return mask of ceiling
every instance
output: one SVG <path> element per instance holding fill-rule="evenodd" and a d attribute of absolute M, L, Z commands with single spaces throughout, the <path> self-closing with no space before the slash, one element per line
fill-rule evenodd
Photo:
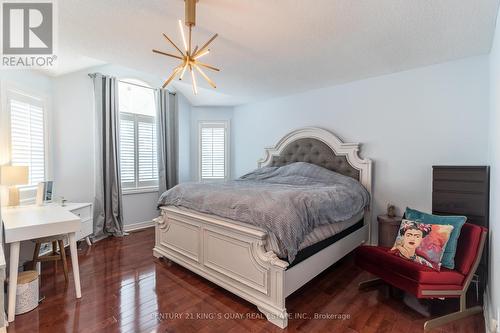
<path fill-rule="evenodd" d="M 204 87 L 198 96 L 193 96 L 189 83 L 173 83 L 195 105 L 233 105 L 285 95 L 466 57 L 488 53 L 491 46 L 499 0 L 493 0 L 236 0 L 200 0 L 197 7 L 197 25 L 193 33 L 193 43 L 203 44 L 214 32 L 220 33 L 204 61 L 222 68 L 221 73 L 209 73 L 219 87 L 214 91 L 199 78 Z M 174 51 L 160 34 L 164 32 L 181 45 L 177 22 L 184 14 L 184 0 L 65 0 L 59 2 L 59 44 L 61 68 L 54 74 L 60 74 L 97 63 L 112 63 L 143 71 L 164 78 L 169 74 L 177 62 L 151 52 L 154 47 L 169 52 Z"/>

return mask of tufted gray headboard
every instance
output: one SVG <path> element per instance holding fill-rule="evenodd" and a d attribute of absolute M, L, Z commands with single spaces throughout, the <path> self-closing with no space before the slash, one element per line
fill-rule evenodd
<path fill-rule="evenodd" d="M 280 166 L 295 162 L 306 162 L 314 164 L 353 178 L 359 181 L 367 190 L 370 194 L 370 200 L 372 200 L 372 161 L 367 158 L 361 158 L 359 154 L 361 148 L 361 144 L 355 143 L 344 142 L 333 133 L 325 129 L 314 127 L 305 127 L 291 131 L 283 137 L 272 147 L 265 148 L 265 157 L 258 161 L 258 167 L 273 166 Z M 368 230 L 367 240 L 371 241 L 371 202 L 370 206 L 365 209 L 364 222 Z"/>
<path fill-rule="evenodd" d="M 314 164 L 347 176 L 360 180 L 360 171 L 356 169 L 350 164 L 345 156 L 337 156 L 333 150 L 325 143 L 315 138 L 301 138 L 287 144 L 278 156 L 273 156 L 269 165 L 272 166 L 281 166 L 295 162 L 305 162 Z"/>

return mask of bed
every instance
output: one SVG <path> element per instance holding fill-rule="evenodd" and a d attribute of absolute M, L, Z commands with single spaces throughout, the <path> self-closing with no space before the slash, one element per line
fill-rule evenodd
<path fill-rule="evenodd" d="M 270 235 L 263 229 L 246 223 L 181 207 L 169 205 L 161 207 L 161 215 L 155 219 L 155 246 L 152 254 L 158 258 L 165 257 L 206 278 L 233 293 L 256 305 L 269 321 L 282 328 L 287 327 L 288 319 L 285 303 L 286 297 L 304 285 L 320 273 L 363 243 L 370 242 L 371 236 L 371 204 L 368 204 L 360 216 L 354 217 L 336 232 L 326 232 L 324 238 L 317 242 L 312 241 L 301 248 L 292 263 L 278 257 L 273 249 Z M 258 162 L 258 168 L 285 166 L 295 162 L 307 162 L 355 179 L 365 187 L 372 201 L 372 162 L 359 156 L 360 145 L 356 143 L 344 143 L 334 134 L 324 129 L 308 127 L 296 130 L 283 137 L 274 147 L 266 148 L 266 157 Z"/>

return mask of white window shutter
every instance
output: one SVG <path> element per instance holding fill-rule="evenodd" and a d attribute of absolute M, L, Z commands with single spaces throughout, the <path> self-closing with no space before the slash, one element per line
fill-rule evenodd
<path fill-rule="evenodd" d="M 223 123 L 200 123 L 200 175 L 202 180 L 219 180 L 227 178 L 227 125 L 224 121 Z"/>
<path fill-rule="evenodd" d="M 120 115 L 120 166 L 122 186 L 125 188 L 130 188 L 135 187 L 135 127 L 134 116 L 130 114 L 122 113 Z"/>
<path fill-rule="evenodd" d="M 157 152 L 156 125 L 154 117 L 123 112 L 120 112 L 120 165 L 122 186 L 125 188 L 139 188 L 157 186 L 158 182 Z"/>
<path fill-rule="evenodd" d="M 45 181 L 46 166 L 45 159 L 45 140 L 44 107 L 40 100 L 35 98 L 15 93 L 11 93 L 8 98 L 8 102 L 10 114 L 11 161 L 12 165 L 29 167 L 29 185 L 36 185 L 40 182 Z"/>
<path fill-rule="evenodd" d="M 149 116 L 137 115 L 137 131 L 138 129 L 137 143 L 138 157 L 137 155 L 138 173 L 138 182 L 139 187 L 152 186 L 158 185 L 157 153 L 157 149 L 156 126 L 154 117 Z"/>

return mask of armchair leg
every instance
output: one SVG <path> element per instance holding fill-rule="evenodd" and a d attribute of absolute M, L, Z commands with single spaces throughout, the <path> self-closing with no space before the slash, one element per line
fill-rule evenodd
<path fill-rule="evenodd" d="M 363 281 L 358 284 L 358 290 L 360 290 L 375 286 L 385 283 L 384 282 L 381 278 L 375 278 L 369 280 Z"/>
<path fill-rule="evenodd" d="M 479 313 L 483 310 L 481 306 L 477 306 L 467 309 L 462 309 L 459 311 L 443 316 L 432 319 L 424 323 L 424 330 L 427 331 L 446 324 L 450 322 L 462 319 Z"/>

